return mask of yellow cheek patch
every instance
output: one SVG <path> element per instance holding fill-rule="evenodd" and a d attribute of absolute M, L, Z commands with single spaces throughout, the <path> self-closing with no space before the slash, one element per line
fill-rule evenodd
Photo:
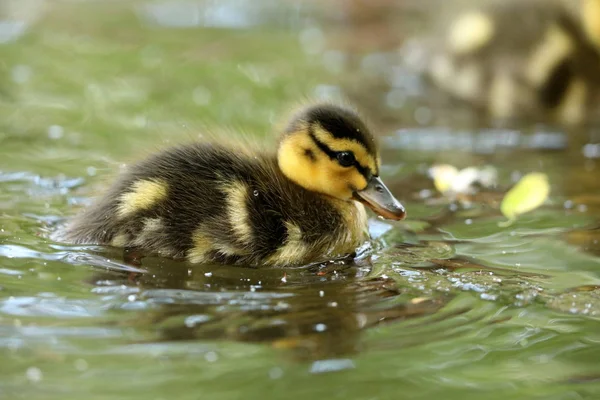
<path fill-rule="evenodd" d="M 367 186 L 365 178 L 354 168 L 342 167 L 337 161 L 332 160 L 317 147 L 306 131 L 299 131 L 286 137 L 280 145 L 278 152 L 278 164 L 283 173 L 291 180 L 308 190 L 324 193 L 340 199 L 350 199 L 352 195 L 351 187 L 361 189 Z M 367 152 L 360 144 L 352 141 L 346 140 L 352 148 L 346 147 L 342 150 L 360 151 Z M 312 151 L 312 157 L 305 155 L 306 150 Z M 375 158 L 369 157 L 371 163 L 376 163 Z M 359 160 L 359 155 L 354 154 Z"/>
<path fill-rule="evenodd" d="M 544 83 L 550 75 L 553 70 L 558 64 L 566 59 L 574 51 L 574 45 L 569 35 L 563 30 L 557 26 L 553 25 L 548 30 L 543 41 L 533 53 L 526 66 L 526 78 L 535 85 L 540 85 Z"/>
<path fill-rule="evenodd" d="M 224 186 L 223 188 L 226 194 L 226 201 L 228 205 L 228 209 L 227 212 L 231 226 L 238 239 L 243 243 L 250 243 L 253 238 L 252 229 L 249 223 L 248 210 L 248 206 L 247 202 L 249 189 L 247 185 L 241 182 L 234 181 Z"/>
<path fill-rule="evenodd" d="M 336 138 L 326 130 L 319 127 L 317 127 L 314 132 L 317 139 L 323 143 L 332 150 L 337 152 L 342 151 L 352 151 L 357 161 L 363 166 L 367 167 L 374 172 L 378 172 L 378 164 L 376 158 L 368 153 L 364 146 L 355 141 L 347 139 L 340 139 Z"/>
<path fill-rule="evenodd" d="M 454 53 L 465 54 L 473 52 L 483 47 L 492 39 L 495 30 L 494 23 L 487 15 L 479 11 L 474 11 L 465 14 L 456 20 L 451 26 L 448 39 L 450 47 Z"/>
<path fill-rule="evenodd" d="M 320 153 L 309 136 L 301 132 L 289 134 L 280 145 L 278 152 L 278 164 L 283 173 L 291 180 L 303 187 L 309 190 L 318 191 L 322 192 L 320 175 L 327 168 L 326 163 L 326 156 Z M 311 160 L 304 154 L 307 149 L 311 151 L 315 159 Z"/>
<path fill-rule="evenodd" d="M 332 180 L 342 183 L 343 181 L 345 188 L 345 190 L 349 190 L 349 184 L 353 188 L 357 190 L 361 190 L 367 187 L 367 182 L 363 175 L 354 169 L 345 169 L 345 170 L 338 172 L 335 177 L 332 177 Z"/>
<path fill-rule="evenodd" d="M 134 182 L 128 192 L 122 194 L 119 199 L 119 203 L 117 207 L 117 215 L 121 218 L 129 216 L 140 210 L 145 210 L 149 209 L 159 202 L 166 198 L 168 193 L 168 186 L 163 180 L 139 180 Z"/>

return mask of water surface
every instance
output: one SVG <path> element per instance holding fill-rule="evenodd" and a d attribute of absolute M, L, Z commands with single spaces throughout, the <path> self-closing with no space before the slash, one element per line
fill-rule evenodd
<path fill-rule="evenodd" d="M 92 399 L 243 398 L 438 399 L 480 398 L 489 399 L 592 399 L 600 396 L 600 330 L 600 227 L 599 134 L 593 129 L 574 131 L 528 123 L 501 129 L 479 119 L 461 107 L 438 109 L 425 84 L 401 65 L 399 50 L 406 36 L 426 27 L 431 11 L 411 1 L 369 7 L 363 2 L 302 3 L 233 1 L 177 2 L 31 2 L 6 2 L 0 33 L 0 396 L 9 399 Z M 68 246 L 48 239 L 61 223 L 91 201 L 123 164 L 162 147 L 212 131 L 269 137 L 288 108 L 307 96 L 317 98 L 348 97 L 364 109 L 379 128 L 385 166 L 383 176 L 408 209 L 409 219 L 399 223 L 371 220 L 372 241 L 353 264 L 335 263 L 307 268 L 257 270 L 227 266 L 186 264 L 158 258 L 145 258 L 140 267 L 125 262 L 121 250 L 93 246 Z M 499 187 L 474 198 L 469 205 L 448 202 L 437 194 L 426 172 L 432 164 L 444 162 L 461 167 L 489 164 L 499 169 Z M 547 204 L 502 229 L 498 199 L 520 176 L 534 170 L 548 174 L 552 190 Z"/>

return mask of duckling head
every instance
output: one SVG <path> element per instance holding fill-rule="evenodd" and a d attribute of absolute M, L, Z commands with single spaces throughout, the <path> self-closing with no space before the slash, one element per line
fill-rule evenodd
<path fill-rule="evenodd" d="M 404 207 L 392 194 L 379 177 L 380 163 L 377 146 L 371 132 L 355 111 L 332 104 L 318 104 L 304 108 L 291 119 L 283 133 L 278 148 L 278 165 L 287 178 L 308 190 L 321 193 L 341 200 L 361 202 L 383 217 L 395 220 L 402 220 L 406 215 Z"/>

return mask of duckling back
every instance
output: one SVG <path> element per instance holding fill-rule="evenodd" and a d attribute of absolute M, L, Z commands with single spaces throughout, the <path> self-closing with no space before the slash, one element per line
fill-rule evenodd
<path fill-rule="evenodd" d="M 159 153 L 129 168 L 101 199 L 76 218 L 61 235 L 69 242 L 113 245 L 118 247 L 139 248 L 166 256 L 186 259 L 192 262 L 234 262 L 252 265 L 278 265 L 307 263 L 328 257 L 352 253 L 366 238 L 366 214 L 361 204 L 334 199 L 328 196 L 306 190 L 287 179 L 278 168 L 275 154 L 237 151 L 218 145 L 208 143 L 182 146 Z"/>

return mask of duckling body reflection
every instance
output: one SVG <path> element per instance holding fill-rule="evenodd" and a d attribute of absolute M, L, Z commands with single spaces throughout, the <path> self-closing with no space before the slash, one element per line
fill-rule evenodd
<path fill-rule="evenodd" d="M 186 259 L 193 263 L 238 263 L 255 266 L 298 265 L 350 254 L 367 239 L 367 218 L 363 203 L 383 217 L 398 220 L 405 218 L 404 208 L 389 191 L 379 177 L 380 159 L 373 135 L 354 110 L 331 104 L 318 104 L 305 107 L 291 119 L 281 135 L 276 152 L 254 149 L 243 144 L 226 145 L 212 142 L 183 145 L 160 152 L 130 167 L 99 201 L 84 211 L 68 225 L 62 235 L 66 241 L 82 244 L 100 244 L 141 249 L 169 257 Z"/>
<path fill-rule="evenodd" d="M 544 118 L 568 125 L 577 125 L 598 117 L 599 111 L 597 104 L 600 94 L 600 0 L 581 0 L 579 12 L 575 12 L 576 6 L 566 7 L 567 2 L 548 0 L 510 1 L 494 1 L 487 5 L 467 11 L 454 20 L 447 31 L 441 47 L 427 65 L 429 78 L 439 87 L 454 96 L 488 112 L 493 118 L 504 119 L 527 117 Z"/>

